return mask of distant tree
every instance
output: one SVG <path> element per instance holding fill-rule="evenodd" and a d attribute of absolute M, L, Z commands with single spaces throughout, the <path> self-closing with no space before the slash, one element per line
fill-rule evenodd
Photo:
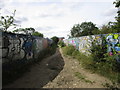
<path fill-rule="evenodd" d="M 16 24 L 14 24 L 14 20 L 16 20 L 14 18 L 16 10 L 14 10 L 14 12 L 12 16 L 1 16 L 0 19 L 0 27 L 3 28 L 4 31 L 7 31 L 9 27 L 14 26 L 16 26 Z"/>
<path fill-rule="evenodd" d="M 111 32 L 109 27 L 107 25 L 103 25 L 100 30 L 100 34 L 106 34 Z"/>
<path fill-rule="evenodd" d="M 59 39 L 59 38 L 55 36 L 51 38 L 54 42 L 56 45 L 58 43 Z"/>
<path fill-rule="evenodd" d="M 18 33 L 24 31 L 24 28 L 20 28 L 12 31 L 14 32 L 12 33 L 16 33 L 17 32 Z"/>
<path fill-rule="evenodd" d="M 97 31 L 98 29 L 95 24 L 94 24 L 91 22 L 83 22 L 80 26 L 83 31 L 82 30 L 82 34 L 83 36 L 88 35 L 93 35 L 93 31 Z"/>
<path fill-rule="evenodd" d="M 97 34 L 95 33 L 99 32 L 97 27 L 96 26 L 96 25 L 91 22 L 83 22 L 83 24 L 82 22 L 80 26 L 80 24 L 75 24 L 71 30 L 71 36 L 74 37 L 78 37 L 88 35 Z"/>
<path fill-rule="evenodd" d="M 35 29 L 30 27 L 31 28 L 20 28 L 13 31 L 14 32 L 19 32 L 17 33 L 22 32 L 26 34 L 31 34 L 32 35 L 35 31 Z"/>
<path fill-rule="evenodd" d="M 26 34 L 31 34 L 32 35 L 35 31 L 35 29 L 31 27 L 29 28 L 25 28 L 24 31 Z"/>
<path fill-rule="evenodd" d="M 44 37 L 43 34 L 36 31 L 31 35 L 42 37 Z"/>
<path fill-rule="evenodd" d="M 72 38 L 72 36 L 68 34 L 67 37 L 68 35 L 68 39 L 71 38 Z"/>
<path fill-rule="evenodd" d="M 81 36 L 82 28 L 81 30 L 80 24 L 76 24 L 72 27 L 71 32 L 71 37 L 77 37 Z"/>

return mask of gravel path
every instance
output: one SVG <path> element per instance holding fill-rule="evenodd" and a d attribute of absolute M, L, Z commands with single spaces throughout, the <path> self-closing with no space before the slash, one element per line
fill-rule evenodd
<path fill-rule="evenodd" d="M 46 88 L 104 88 L 103 84 L 104 85 L 106 83 L 112 83 L 109 80 L 104 77 L 100 76 L 96 74 L 92 73 L 89 71 L 81 67 L 80 63 L 75 59 L 74 59 L 69 56 L 64 56 L 62 53 L 61 48 L 60 51 L 61 53 L 65 63 L 64 68 L 60 73 L 53 81 L 48 83 L 48 84 L 43 87 Z"/>
<path fill-rule="evenodd" d="M 110 81 L 104 77 L 100 76 L 96 74 L 92 73 L 89 71 L 81 67 L 80 63 L 75 59 L 74 59 L 69 56 L 64 56 L 62 53 L 61 49 L 57 49 L 56 53 L 53 55 L 47 58 L 42 60 L 42 61 L 37 64 L 36 64 L 31 68 L 30 72 L 25 73 L 25 75 L 14 82 L 8 85 L 3 87 L 4 88 L 39 88 L 43 87 L 44 88 L 102 88 L 104 87 L 103 84 L 108 83 L 110 83 Z"/>

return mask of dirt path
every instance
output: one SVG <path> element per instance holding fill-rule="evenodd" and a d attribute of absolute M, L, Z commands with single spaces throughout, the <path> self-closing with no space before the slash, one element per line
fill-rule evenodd
<path fill-rule="evenodd" d="M 17 80 L 13 83 L 9 85 L 2 87 L 5 88 L 42 88 L 40 87 L 47 88 L 102 88 L 104 87 L 103 84 L 108 83 L 110 83 L 111 82 L 107 79 L 103 77 L 86 70 L 81 67 L 79 62 L 77 60 L 67 56 L 68 57 L 63 56 L 61 49 L 59 51 L 58 49 L 54 55 L 43 60 L 37 64 L 32 67 L 30 72 L 28 72 L 22 77 Z"/>
<path fill-rule="evenodd" d="M 23 77 L 20 78 L 14 82 L 8 85 L 3 87 L 4 88 L 40 88 L 47 84 L 48 82 L 53 80 L 60 72 L 63 68 L 64 66 L 64 62 L 63 58 L 62 58 L 60 53 L 58 49 L 57 49 L 56 53 L 53 55 L 49 57 L 44 59 L 40 62 L 36 64 L 31 67 L 30 72 L 25 73 Z"/>
<path fill-rule="evenodd" d="M 43 87 L 46 88 L 104 88 L 103 84 L 108 83 L 112 83 L 109 80 L 104 77 L 100 76 L 96 74 L 92 73 L 91 72 L 86 70 L 81 67 L 79 62 L 75 59 L 72 58 L 68 56 L 67 57 L 62 54 L 62 56 L 64 60 L 65 64 L 64 68 L 60 73 L 53 81 L 48 83 L 48 84 Z M 62 53 L 61 49 L 60 52 Z"/>

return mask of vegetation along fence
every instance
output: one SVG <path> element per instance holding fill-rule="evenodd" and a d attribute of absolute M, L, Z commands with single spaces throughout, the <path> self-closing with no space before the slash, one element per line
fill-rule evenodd
<path fill-rule="evenodd" d="M 107 50 L 106 52 L 111 56 L 114 54 L 117 54 L 117 56 L 120 56 L 120 33 L 116 33 L 114 34 L 107 34 L 97 35 L 85 36 L 73 38 L 63 40 L 65 41 L 63 42 L 67 45 L 72 45 L 78 50 L 81 52 L 86 54 L 87 55 L 91 53 L 91 51 L 90 47 L 92 46 L 92 42 L 95 42 L 95 40 L 97 45 L 97 41 L 99 45 L 101 45 L 106 44 Z M 118 59 L 116 60 L 120 62 L 120 58 L 119 57 L 115 57 Z"/>

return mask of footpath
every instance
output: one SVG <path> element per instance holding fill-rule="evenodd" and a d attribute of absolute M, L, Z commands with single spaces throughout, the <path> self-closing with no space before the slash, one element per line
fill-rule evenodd
<path fill-rule="evenodd" d="M 53 81 L 48 83 L 48 84 L 43 87 L 44 88 L 105 88 L 105 84 L 107 83 L 111 84 L 111 81 L 106 78 L 91 72 L 83 68 L 80 64 L 78 60 L 74 59 L 69 56 L 64 56 L 61 49 L 60 48 L 60 52 L 64 60 L 65 64 L 63 69 L 59 74 Z"/>
<path fill-rule="evenodd" d="M 112 83 L 106 78 L 91 72 L 83 68 L 79 62 L 75 59 L 74 59 L 69 56 L 64 56 L 61 49 L 57 49 L 56 53 L 53 55 L 49 57 L 44 59 L 40 62 L 32 66 L 29 72 L 26 72 L 23 76 L 12 83 L 3 87 L 4 88 L 104 88 L 105 84 L 108 83 Z"/>
<path fill-rule="evenodd" d="M 60 72 L 63 68 L 64 66 L 64 62 L 63 58 L 62 58 L 60 53 L 58 49 L 57 49 L 55 54 L 51 56 L 46 58 L 39 62 L 35 64 L 31 67 L 29 72 L 26 72 L 23 76 L 12 83 L 8 84 L 10 85 L 3 86 L 3 88 L 41 88 L 49 82 L 53 80 Z"/>

